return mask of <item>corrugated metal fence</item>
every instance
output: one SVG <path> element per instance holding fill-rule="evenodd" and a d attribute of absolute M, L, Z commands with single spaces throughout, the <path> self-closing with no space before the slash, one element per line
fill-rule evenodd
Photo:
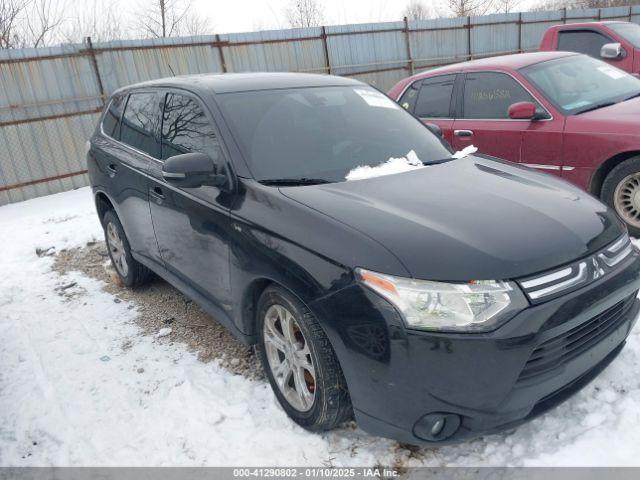
<path fill-rule="evenodd" d="M 84 161 L 84 143 L 91 133 L 107 96 L 118 87 L 136 82 L 173 75 L 214 72 L 263 71 L 291 71 L 329 73 L 354 77 L 385 90 L 402 78 L 419 70 L 478 57 L 535 50 L 545 29 L 554 24 L 615 18 L 640 23 L 640 7 L 618 7 L 603 9 L 514 13 L 462 18 L 391 22 L 165 39 L 112 41 L 93 45 L 89 39 L 83 44 L 48 48 L 0 51 L 0 205 L 87 185 Z"/>

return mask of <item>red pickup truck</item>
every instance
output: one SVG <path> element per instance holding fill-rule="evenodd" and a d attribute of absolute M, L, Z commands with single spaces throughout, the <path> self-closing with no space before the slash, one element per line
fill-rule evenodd
<path fill-rule="evenodd" d="M 546 30 L 539 48 L 540 51 L 569 51 L 581 53 L 600 59 L 618 68 L 636 76 L 640 75 L 640 25 L 633 23 L 617 21 L 565 24 L 553 26 Z"/>

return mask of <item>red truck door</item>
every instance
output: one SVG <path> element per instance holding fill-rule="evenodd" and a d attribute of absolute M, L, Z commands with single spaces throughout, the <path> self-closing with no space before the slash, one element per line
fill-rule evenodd
<path fill-rule="evenodd" d="M 611 31 L 607 29 L 596 27 L 563 27 L 557 30 L 556 50 L 563 51 L 571 51 L 585 54 L 606 62 L 622 70 L 632 73 L 634 65 L 634 47 L 625 40 Z M 616 59 L 606 59 L 601 57 L 600 53 L 602 46 L 609 43 L 620 43 L 627 54 L 622 58 Z"/>

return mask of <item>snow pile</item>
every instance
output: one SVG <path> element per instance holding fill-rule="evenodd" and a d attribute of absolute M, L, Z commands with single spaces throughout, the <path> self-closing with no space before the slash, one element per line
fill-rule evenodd
<path fill-rule="evenodd" d="M 368 166 L 359 166 L 351 170 L 345 177 L 346 181 L 358 180 L 399 173 L 422 168 L 425 166 L 412 149 L 405 157 L 396 158 L 392 158 L 374 167 Z"/>
<path fill-rule="evenodd" d="M 358 180 L 394 174 L 422 168 L 426 166 L 418 157 L 414 150 L 410 150 L 405 157 L 395 158 L 391 158 L 385 162 L 373 167 L 369 166 L 359 166 L 349 171 L 345 178 L 347 181 Z M 477 147 L 470 145 L 461 150 L 456 152 L 450 157 L 454 159 L 460 159 L 478 151 Z"/>
<path fill-rule="evenodd" d="M 541 465 L 640 466 L 640 329 L 636 327 L 620 355 L 594 382 L 558 408 L 512 432 L 488 437 L 456 446 L 408 450 L 392 441 L 372 437 L 359 430 L 344 428 L 323 435 L 306 432 L 286 417 L 267 383 L 234 375 L 214 362 L 205 364 L 169 337 L 144 336 L 135 323 L 136 305 L 114 301 L 114 297 L 102 290 L 102 283 L 77 273 L 61 277 L 51 270 L 51 251 L 85 244 L 102 236 L 89 189 L 83 189 L 0 208 L 0 264 L 3 268 L 0 285 L 0 466 L 175 465 L 221 465 L 372 466 L 376 465 L 425 466 L 461 465 L 466 466 Z M 87 294 L 70 298 L 56 292 L 56 287 L 74 284 Z"/>

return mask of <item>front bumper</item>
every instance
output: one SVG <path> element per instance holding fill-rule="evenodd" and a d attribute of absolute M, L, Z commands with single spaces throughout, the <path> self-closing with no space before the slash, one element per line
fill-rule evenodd
<path fill-rule="evenodd" d="M 453 443 L 512 427 L 546 411 L 583 387 L 613 360 L 622 347 L 637 318 L 640 304 L 636 297 L 640 284 L 640 259 L 635 251 L 617 270 L 582 289 L 528 308 L 494 332 L 479 334 L 445 334 L 407 330 L 396 310 L 382 298 L 360 285 L 353 285 L 310 305 L 323 322 L 337 354 L 348 384 L 357 422 L 361 428 L 374 434 L 413 444 L 440 444 Z M 442 440 L 428 435 L 431 419 L 444 414 L 459 419 L 459 425 Z"/>

